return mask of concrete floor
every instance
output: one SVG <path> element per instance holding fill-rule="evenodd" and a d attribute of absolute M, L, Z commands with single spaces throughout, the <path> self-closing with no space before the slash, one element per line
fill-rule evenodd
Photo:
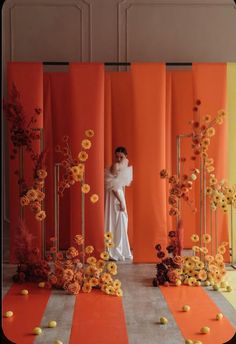
<path fill-rule="evenodd" d="M 159 289 L 152 287 L 152 278 L 155 274 L 155 264 L 133 264 L 130 262 L 120 262 L 118 269 L 118 277 L 122 282 L 122 287 L 124 294 L 123 299 L 123 303 L 129 340 L 129 344 L 179 344 L 184 343 L 184 339 L 172 315 L 169 310 Z M 35 338 L 35 343 L 46 344 L 53 343 L 56 337 L 61 340 L 65 344 L 69 343 L 71 324 L 75 299 L 74 295 L 66 295 L 63 291 L 53 290 L 40 325 L 43 329 L 43 334 Z M 220 293 L 213 292 L 209 289 L 207 292 L 212 299 L 220 308 L 230 321 L 236 328 L 236 311 Z M 11 278 L 15 270 L 15 265 L 4 264 L 3 275 L 3 297 L 12 283 Z M 59 325 L 53 332 L 47 328 L 48 319 L 56 319 Z M 168 326 L 159 326 L 158 323 L 160 316 L 168 317 L 169 321 Z"/>

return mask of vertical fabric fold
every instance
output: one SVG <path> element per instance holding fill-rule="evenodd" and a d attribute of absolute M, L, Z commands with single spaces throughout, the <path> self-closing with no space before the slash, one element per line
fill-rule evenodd
<path fill-rule="evenodd" d="M 85 179 L 91 188 L 89 193 L 85 195 L 85 221 L 86 243 L 94 246 L 99 253 L 104 247 L 104 240 L 103 236 L 104 230 L 104 64 L 71 63 L 69 67 L 69 89 L 71 93 L 70 133 L 72 148 L 72 154 L 77 155 L 81 150 L 81 142 L 85 137 L 85 130 L 90 129 L 94 130 L 95 134 L 91 140 L 93 145 L 88 152 L 89 156 L 86 165 Z M 77 182 L 71 190 L 71 205 L 70 210 L 71 232 L 71 241 L 76 234 L 81 233 L 81 193 L 80 186 Z M 96 204 L 91 204 L 90 197 L 93 192 L 99 195 L 99 200 Z"/>
<path fill-rule="evenodd" d="M 231 186 L 236 184 L 236 166 L 235 162 L 236 152 L 236 63 L 227 63 L 227 103 L 228 127 L 228 181 Z M 234 248 L 232 251 L 233 257 L 232 255 L 233 262 L 236 262 L 236 243 L 235 236 L 236 238 L 236 233 L 234 233 L 234 241 L 231 240 L 230 247 Z M 232 216 L 233 218 L 233 224 L 236 224 L 236 211 L 234 207 Z M 229 235 L 230 237 L 231 227 L 231 214 L 229 214 Z"/>
<path fill-rule="evenodd" d="M 199 99 L 201 100 L 201 104 L 198 115 L 202 119 L 204 115 L 209 114 L 213 117 L 217 114 L 218 111 L 222 109 L 226 110 L 227 92 L 227 67 L 225 63 L 194 63 L 192 67 L 193 71 L 193 87 L 195 100 Z M 216 134 L 211 140 L 208 152 L 208 156 L 214 159 L 214 165 L 215 169 L 214 173 L 218 181 L 227 180 L 228 168 L 227 154 L 228 148 L 228 118 L 226 117 L 223 124 L 216 126 Z M 227 215 L 223 213 L 221 209 L 217 209 L 217 239 L 219 245 L 223 241 L 229 241 L 228 232 Z M 209 229 L 210 227 L 210 215 L 209 202 L 207 202 L 207 210 L 206 214 L 207 232 L 210 233 Z M 217 241 L 213 230 L 213 242 Z M 198 215 L 196 219 L 200 219 Z"/>
<path fill-rule="evenodd" d="M 11 94 L 13 83 L 15 85 L 20 94 L 21 103 L 23 107 L 26 120 L 26 124 L 30 121 L 31 117 L 34 113 L 34 108 L 39 108 L 43 109 L 43 68 L 41 63 L 21 62 L 9 62 L 7 66 L 7 80 L 8 94 Z M 15 251 L 15 237 L 20 213 L 19 190 L 18 179 L 14 172 L 19 169 L 19 156 L 14 160 L 10 160 L 9 167 L 10 178 L 9 176 L 10 186 L 9 188 L 10 196 L 10 263 L 16 262 Z M 41 254 L 42 241 L 41 222 L 36 221 L 35 217 L 28 207 L 24 207 L 24 220 L 30 233 L 33 235 L 34 241 L 34 245 L 38 248 Z M 27 184 L 31 187 L 33 184 L 33 171 L 34 165 L 29 153 L 24 150 L 23 174 Z M 34 128 L 37 129 L 43 128 L 43 113 L 38 118 Z M 35 153 L 40 153 L 40 143 L 38 140 L 32 143 Z"/>
<path fill-rule="evenodd" d="M 166 135 L 165 129 L 166 97 L 166 73 L 164 64 L 141 63 L 143 64 L 134 63 L 131 69 L 133 80 L 134 104 L 134 126 L 133 149 L 134 155 L 133 159 L 134 171 L 134 240 L 133 244 L 134 250 L 134 262 L 156 262 L 155 249 L 156 243 L 160 243 L 164 249 L 167 243 L 166 189 L 166 182 L 160 178 L 160 170 L 166 167 L 166 149 L 165 145 Z"/>

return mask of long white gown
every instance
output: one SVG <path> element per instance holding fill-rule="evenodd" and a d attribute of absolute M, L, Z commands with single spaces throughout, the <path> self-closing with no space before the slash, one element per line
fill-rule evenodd
<path fill-rule="evenodd" d="M 105 188 L 106 192 L 105 201 L 105 232 L 112 231 L 113 237 L 114 247 L 108 250 L 110 257 L 115 260 L 119 260 L 132 259 L 133 257 L 131 252 L 129 243 L 127 229 L 128 231 L 128 215 L 126 206 L 125 195 L 125 186 L 129 186 L 132 180 L 132 167 L 128 165 L 128 161 L 126 158 L 123 163 L 116 163 L 116 168 L 115 175 L 111 173 L 110 169 L 105 169 Z M 117 191 L 124 207 L 126 211 L 120 211 L 120 203 L 114 195 L 112 191 L 113 190 Z"/>

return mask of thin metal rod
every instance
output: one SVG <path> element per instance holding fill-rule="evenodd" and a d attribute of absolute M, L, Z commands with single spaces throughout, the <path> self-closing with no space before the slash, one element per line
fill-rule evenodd
<path fill-rule="evenodd" d="M 234 242 L 233 227 L 233 206 L 231 202 L 230 208 L 231 214 L 230 213 L 231 217 L 231 222 L 230 220 L 231 226 L 231 234 L 230 247 L 231 245 L 230 250 L 230 256 L 231 264 L 234 264 Z"/>
<path fill-rule="evenodd" d="M 24 177 L 24 149 L 23 147 L 19 147 L 19 177 L 21 181 Z M 24 212 L 23 205 L 22 207 L 20 203 L 20 207 L 19 211 L 20 215 L 20 219 L 23 220 L 24 218 Z M 19 192 L 21 195 L 21 184 L 19 184 Z"/>
<path fill-rule="evenodd" d="M 60 226 L 59 219 L 59 201 L 58 188 L 60 172 L 60 163 L 56 163 L 54 166 L 54 230 L 56 241 L 56 247 L 57 253 L 59 250 L 59 224 Z"/>
<path fill-rule="evenodd" d="M 84 192 L 81 192 L 81 230 L 83 238 L 82 251 L 82 262 L 84 268 L 85 262 L 85 196 Z M 84 183 L 85 185 L 85 171 L 84 174 L 83 180 L 81 184 L 82 187 Z"/>
<path fill-rule="evenodd" d="M 204 174 L 203 168 L 203 164 L 202 157 L 200 157 L 200 245 L 202 248 L 202 244 L 203 228 L 203 172 Z M 201 252 L 200 257 L 202 257 L 202 253 Z"/>
<path fill-rule="evenodd" d="M 176 165 L 177 170 L 177 174 L 178 178 L 180 178 L 181 170 L 180 164 L 181 154 L 181 146 L 180 135 L 177 135 L 176 140 L 178 141 L 176 142 L 177 148 L 177 167 Z M 180 217 L 181 202 L 179 198 L 178 198 L 177 202 L 177 206 L 178 212 L 176 219 L 177 220 L 176 227 L 176 231 L 177 229 Z"/>
<path fill-rule="evenodd" d="M 129 66 L 133 63 L 129 62 L 104 62 L 104 65 L 107 66 Z M 190 62 L 168 62 L 167 61 L 166 66 L 192 66 L 192 63 Z M 63 61 L 61 62 L 55 61 L 45 61 L 44 60 L 43 65 L 69 65 L 70 63 L 71 62 L 67 62 Z"/>
<path fill-rule="evenodd" d="M 218 243 L 218 230 L 217 215 L 217 211 L 218 211 L 216 207 L 215 214 L 215 253 L 217 253 Z"/>
<path fill-rule="evenodd" d="M 203 230 L 205 235 L 207 231 L 206 216 L 206 173 L 205 164 L 205 160 L 203 157 Z"/>
<path fill-rule="evenodd" d="M 212 212 L 213 212 L 211 208 L 210 209 L 210 228 L 211 242 L 211 255 L 213 255 L 213 235 L 212 220 L 213 215 Z"/>

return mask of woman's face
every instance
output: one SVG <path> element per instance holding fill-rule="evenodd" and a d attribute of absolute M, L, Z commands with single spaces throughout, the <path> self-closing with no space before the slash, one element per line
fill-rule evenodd
<path fill-rule="evenodd" d="M 115 155 L 115 162 L 120 163 L 126 158 L 126 155 L 124 153 L 120 152 L 116 152 Z"/>

